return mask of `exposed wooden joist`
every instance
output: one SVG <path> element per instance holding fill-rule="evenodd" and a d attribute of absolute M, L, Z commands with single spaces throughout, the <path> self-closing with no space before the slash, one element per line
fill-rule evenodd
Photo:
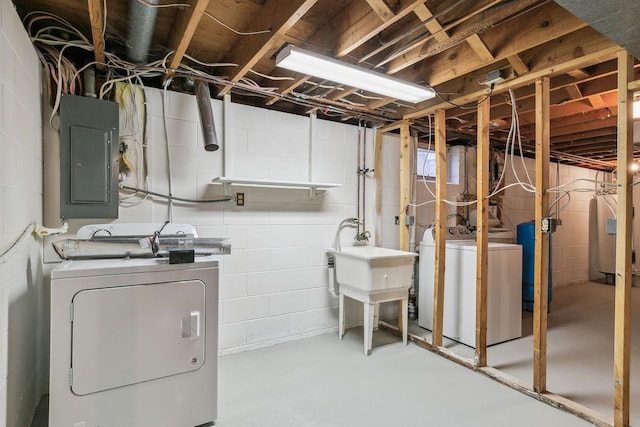
<path fill-rule="evenodd" d="M 519 75 L 525 74 L 529 72 L 529 68 L 518 54 L 514 54 L 507 57 L 507 59 L 509 63 L 513 68 L 515 72 Z"/>
<path fill-rule="evenodd" d="M 441 42 L 447 40 L 449 37 L 444 29 L 437 19 L 433 19 L 433 14 L 427 6 L 423 4 L 414 9 L 414 12 L 418 18 L 423 22 L 425 22 L 425 27 L 433 36 L 437 41 Z"/>
<path fill-rule="evenodd" d="M 475 326 L 475 362 L 477 366 L 482 367 L 487 365 L 487 331 L 488 301 L 487 297 L 488 283 L 488 221 L 489 201 L 487 197 L 489 193 L 489 162 L 490 140 L 489 134 L 490 112 L 490 98 L 482 100 L 478 105 L 477 156 L 477 202 L 476 206 L 477 218 L 476 243 L 477 247 L 476 262 L 476 300 L 475 315 L 476 319 Z"/>
<path fill-rule="evenodd" d="M 450 32 L 450 38 L 444 42 L 420 44 L 409 50 L 403 50 L 401 57 L 397 55 L 393 56 L 382 62 L 378 65 L 383 65 L 388 63 L 387 70 L 388 74 L 394 74 L 415 64 L 429 57 L 433 56 L 457 45 L 471 36 L 480 32 L 488 30 L 506 18 L 535 4 L 538 0 L 519 0 L 511 4 L 497 8 L 487 12 L 470 20 L 464 25 L 457 27 Z M 500 2 L 491 2 L 486 5 L 488 8 Z M 483 13 L 486 8 L 481 8 L 476 10 Z M 449 29 L 453 24 L 445 26 L 445 29 Z"/>
<path fill-rule="evenodd" d="M 435 191 L 436 195 L 435 218 L 436 229 L 435 232 L 435 257 L 434 280 L 433 319 L 432 342 L 434 346 L 441 347 L 443 342 L 443 323 L 445 271 L 446 241 L 446 224 L 447 216 L 445 199 L 446 197 L 446 111 L 441 109 L 436 111 L 434 123 L 435 127 L 436 173 L 436 180 Z"/>
<path fill-rule="evenodd" d="M 269 0 L 263 7 L 260 13 L 260 22 L 263 27 L 272 29 L 269 33 L 256 34 L 240 38 L 224 61 L 238 65 L 231 70 L 230 81 L 237 82 L 247 74 L 251 68 L 271 50 L 275 43 L 281 43 L 283 35 L 289 30 L 316 4 L 317 0 Z M 232 87 L 228 85 L 219 92 L 223 95 Z"/>
<path fill-rule="evenodd" d="M 491 51 L 482 40 L 478 34 L 474 34 L 466 39 L 467 42 L 480 59 L 491 63 L 495 59 Z"/>
<path fill-rule="evenodd" d="M 632 191 L 633 173 L 632 169 L 633 155 L 633 124 L 632 120 L 633 110 L 633 95 L 627 89 L 634 76 L 633 66 L 634 58 L 630 53 L 622 51 L 618 55 L 618 96 L 619 100 L 618 109 L 618 171 L 616 183 L 618 210 L 616 229 L 615 300 L 614 345 L 614 427 L 629 427 L 630 404 L 631 312 L 632 262 L 631 254 L 632 246 L 632 216 L 633 195 Z"/>
<path fill-rule="evenodd" d="M 88 8 L 91 25 L 92 38 L 94 50 L 94 55 L 96 63 L 96 68 L 99 70 L 104 70 L 104 44 L 105 46 L 104 38 L 105 24 L 104 19 L 103 0 L 87 0 L 88 4 Z"/>
<path fill-rule="evenodd" d="M 497 61 L 544 44 L 585 27 L 586 24 L 554 3 L 549 3 L 544 7 L 539 7 L 528 13 L 509 20 L 508 24 L 498 25 L 484 32 L 482 39 L 496 59 L 488 60 L 479 58 L 467 44 L 460 44 L 434 56 L 427 51 L 421 52 L 420 60 L 429 57 L 430 61 L 423 61 L 418 69 L 402 74 L 397 77 L 405 78 L 409 77 L 413 80 L 418 76 L 422 78 L 431 86 L 437 85 L 468 73 Z M 451 40 L 456 38 L 452 33 Z M 393 64 L 389 64 L 393 70 Z"/>
<path fill-rule="evenodd" d="M 170 51 L 174 52 L 171 58 L 167 74 L 167 78 L 173 75 L 180 64 L 185 54 L 208 5 L 209 0 L 191 0 L 191 7 L 183 9 L 179 11 L 170 36 L 168 45 Z"/>
<path fill-rule="evenodd" d="M 366 0 L 369 5 L 372 9 L 378 16 L 383 22 L 386 22 L 392 18 L 393 12 L 386 3 L 385 0 Z"/>
<path fill-rule="evenodd" d="M 526 85 L 531 83 L 543 76 L 562 73 L 566 73 L 569 70 L 582 66 L 587 66 L 602 62 L 614 57 L 621 48 L 611 43 L 610 47 L 587 54 L 566 62 L 541 69 L 505 82 L 500 85 L 499 90 L 502 91 Z M 423 117 L 442 108 L 447 109 L 452 107 L 450 103 L 436 100 L 437 101 L 427 101 L 419 105 L 423 108 L 416 108 L 403 114 L 403 118 L 408 119 Z M 459 105 L 463 105 L 472 102 L 482 96 L 487 94 L 488 90 L 485 86 L 481 88 L 482 89 L 463 94 L 450 100 L 451 102 Z"/>
<path fill-rule="evenodd" d="M 321 35 L 322 39 L 328 36 L 330 40 L 334 40 L 337 33 L 338 35 L 335 47 L 335 57 L 344 57 L 387 28 L 392 24 L 397 22 L 412 12 L 416 8 L 424 3 L 424 0 L 401 0 L 398 5 L 397 9 L 393 15 L 389 20 L 382 21 L 377 13 L 368 8 L 368 12 L 362 17 L 362 7 L 360 1 L 352 1 L 345 12 L 338 18 L 337 22 L 323 30 L 325 34 Z"/>
<path fill-rule="evenodd" d="M 578 85 L 570 85 L 565 87 L 565 89 L 570 99 L 574 100 L 582 98 L 583 96 Z"/>
<path fill-rule="evenodd" d="M 459 19 L 444 26 L 441 31 L 449 33 L 455 29 L 455 36 L 439 37 L 434 36 L 439 33 L 425 35 L 416 39 L 412 42 L 400 49 L 396 49 L 393 54 L 389 55 L 375 65 L 377 68 L 390 63 L 396 65 L 391 65 L 387 66 L 387 74 L 393 74 L 402 69 L 410 66 L 425 58 L 420 57 L 420 53 L 424 50 L 434 46 L 432 45 L 448 48 L 461 42 L 471 35 L 481 32 L 493 26 L 491 17 L 493 16 L 490 12 L 482 13 L 502 2 L 502 0 L 481 0 L 474 3 L 475 9 Z M 534 3 L 539 0 L 520 0 Z M 403 66 L 405 60 L 410 62 Z M 470 21 L 467 25 L 461 26 L 468 21 Z M 476 16 L 482 14 L 481 18 Z"/>
<path fill-rule="evenodd" d="M 542 233 L 542 218 L 548 216 L 549 212 L 549 181 L 550 111 L 549 98 L 550 82 L 548 77 L 543 77 L 536 82 L 536 139 L 535 144 L 536 156 L 535 160 L 536 168 L 535 209 L 535 249 L 534 272 L 533 347 L 533 387 L 536 392 L 543 393 L 547 391 L 547 326 L 548 292 L 549 252 L 549 233 Z"/>
<path fill-rule="evenodd" d="M 587 78 L 591 75 L 585 71 L 581 69 L 576 69 L 578 70 L 572 70 L 566 73 L 569 75 L 574 78 L 578 80 L 582 80 Z"/>

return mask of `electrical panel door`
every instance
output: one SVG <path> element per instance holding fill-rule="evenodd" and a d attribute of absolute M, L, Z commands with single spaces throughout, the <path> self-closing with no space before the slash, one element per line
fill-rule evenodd
<path fill-rule="evenodd" d="M 60 217 L 65 218 L 118 218 L 118 191 L 119 109 L 117 103 L 86 97 L 70 95 L 63 95 L 60 107 Z"/>

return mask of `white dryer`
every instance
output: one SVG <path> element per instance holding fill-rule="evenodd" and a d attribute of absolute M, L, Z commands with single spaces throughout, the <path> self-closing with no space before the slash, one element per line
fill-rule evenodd
<path fill-rule="evenodd" d="M 444 312 L 443 335 L 449 338 L 475 348 L 476 294 L 476 267 L 477 247 L 473 236 L 465 227 L 448 227 L 446 235 Z M 522 249 L 521 245 L 492 242 L 488 243 L 487 336 L 487 345 L 493 344 L 521 337 L 522 311 Z M 435 229 L 430 228 L 425 231 L 420 247 L 419 264 L 419 286 L 418 325 L 432 331 L 433 321 L 433 314 L 435 258 Z"/>
<path fill-rule="evenodd" d="M 204 256 L 193 263 L 169 264 L 167 258 L 79 260 L 65 261 L 51 272 L 50 404 L 49 425 L 53 427 L 120 427 L 125 426 L 148 427 L 200 426 L 213 424 L 217 416 L 218 322 L 218 261 Z"/>

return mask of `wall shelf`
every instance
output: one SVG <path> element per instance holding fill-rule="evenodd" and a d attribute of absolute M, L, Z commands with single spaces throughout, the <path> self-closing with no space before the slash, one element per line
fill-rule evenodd
<path fill-rule="evenodd" d="M 222 184 L 224 187 L 224 194 L 228 196 L 232 195 L 231 188 L 232 185 L 239 186 L 265 187 L 272 188 L 305 189 L 309 190 L 310 199 L 318 195 L 325 193 L 327 189 L 339 187 L 342 185 L 341 184 L 331 183 L 309 182 L 295 181 L 279 180 L 233 177 L 217 177 L 212 180 L 212 184 Z"/>

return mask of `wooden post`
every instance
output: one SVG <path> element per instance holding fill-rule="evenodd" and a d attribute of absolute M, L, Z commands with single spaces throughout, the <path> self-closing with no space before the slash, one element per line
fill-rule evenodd
<path fill-rule="evenodd" d="M 435 256 L 433 318 L 432 342 L 434 346 L 442 347 L 443 335 L 444 286 L 445 278 L 446 224 L 447 217 L 445 200 L 446 198 L 446 133 L 445 110 L 441 109 L 436 111 L 435 116 L 435 138 L 436 160 L 436 183 L 435 187 L 436 195 L 435 220 L 436 224 L 435 241 L 436 239 Z"/>
<path fill-rule="evenodd" d="M 375 217 L 379 219 L 375 223 L 375 240 L 374 242 L 375 246 L 380 246 L 382 242 L 382 221 L 380 220 L 382 213 L 381 214 L 382 208 L 382 140 L 384 133 L 377 128 L 375 134 L 374 159 L 374 178 L 376 191 L 375 202 Z"/>
<path fill-rule="evenodd" d="M 411 179 L 412 175 L 411 166 L 411 156 L 410 131 L 408 122 L 404 122 L 400 128 L 400 192 L 399 233 L 399 250 L 408 251 L 410 242 L 410 227 L 405 225 L 405 209 L 410 202 L 411 198 Z"/>
<path fill-rule="evenodd" d="M 400 128 L 400 202 L 399 225 L 399 249 L 405 251 L 409 251 L 410 241 L 410 227 L 405 225 L 406 210 L 405 209 L 410 202 L 411 198 L 411 181 L 412 177 L 411 162 L 412 155 L 411 151 L 409 122 L 404 122 Z M 407 327 L 403 323 L 403 317 L 399 315 L 398 325 L 401 332 Z M 402 301 L 398 301 L 398 314 L 402 313 Z"/>
<path fill-rule="evenodd" d="M 542 233 L 542 218 L 549 216 L 549 195 L 546 191 L 549 185 L 550 115 L 550 82 L 549 77 L 543 77 L 536 81 L 535 115 L 536 119 L 536 157 L 535 161 L 536 169 L 535 214 L 536 221 L 535 228 L 534 296 L 533 321 L 534 363 L 534 375 L 533 382 L 534 390 L 539 393 L 546 393 L 546 366 L 547 332 L 549 248 L 549 233 Z"/>
<path fill-rule="evenodd" d="M 489 201 L 487 197 L 489 192 L 489 155 L 490 147 L 489 132 L 490 110 L 490 99 L 488 98 L 478 105 L 477 144 L 477 202 L 476 206 L 477 212 L 477 228 L 476 291 L 476 335 L 475 364 L 480 367 L 487 366 L 487 298 L 488 276 L 488 215 Z"/>
<path fill-rule="evenodd" d="M 631 329 L 631 297 L 632 275 L 631 269 L 632 213 L 632 192 L 633 128 L 632 120 L 633 94 L 627 90 L 628 84 L 633 80 L 634 72 L 634 57 L 625 51 L 618 53 L 618 141 L 617 154 L 618 170 L 617 181 L 618 211 L 616 231 L 615 300 L 614 355 L 614 427 L 629 427 L 630 403 L 630 351 Z"/>

